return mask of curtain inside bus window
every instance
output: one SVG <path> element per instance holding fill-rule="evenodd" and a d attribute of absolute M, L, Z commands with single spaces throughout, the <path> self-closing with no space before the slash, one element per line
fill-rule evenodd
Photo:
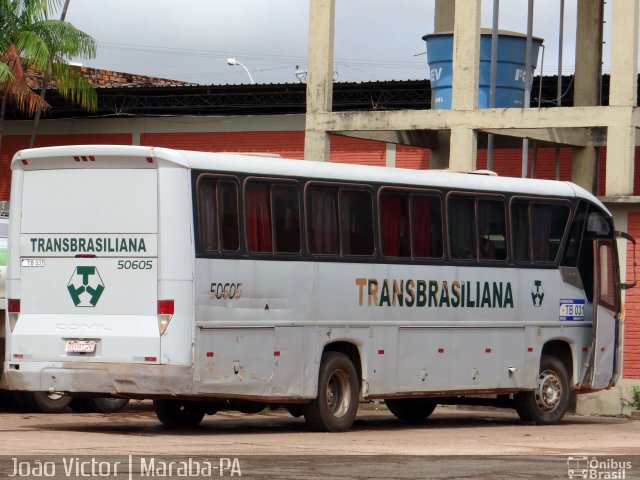
<path fill-rule="evenodd" d="M 301 251 L 300 234 L 299 190 L 297 185 L 274 185 L 272 188 L 272 210 L 274 225 L 275 251 L 286 253 L 298 253 Z"/>
<path fill-rule="evenodd" d="M 373 255 L 374 249 L 372 196 L 370 191 L 364 190 L 349 190 L 343 189 L 340 193 L 340 212 L 341 230 L 345 255 Z"/>
<path fill-rule="evenodd" d="M 411 195 L 411 211 L 413 239 L 413 245 L 414 257 L 423 258 L 440 258 L 443 254 L 442 229 L 441 203 L 439 197 L 434 196 L 416 195 Z"/>
<path fill-rule="evenodd" d="M 474 203 L 473 198 L 451 196 L 449 200 L 448 218 L 449 235 L 451 252 L 451 258 L 456 259 L 473 259 L 477 258 L 476 250 Z"/>
<path fill-rule="evenodd" d="M 220 229 L 221 250 L 234 252 L 239 250 L 239 226 L 238 203 L 238 194 L 236 182 L 226 181 L 220 181 L 218 184 L 218 216 L 220 220 Z"/>
<path fill-rule="evenodd" d="M 555 261 L 567 224 L 570 209 L 567 205 L 534 203 L 532 202 L 530 207 L 533 256 L 533 261 L 550 262 Z"/>
<path fill-rule="evenodd" d="M 383 255 L 390 257 L 410 257 L 410 243 L 408 239 L 409 230 L 408 225 L 408 195 L 404 193 L 383 192 L 380 197 L 380 218 L 382 242 L 382 249 Z"/>
<path fill-rule="evenodd" d="M 247 247 L 250 252 L 272 252 L 271 222 L 270 215 L 269 184 L 264 183 L 250 182 L 246 184 L 245 193 L 245 220 L 247 240 Z"/>
<path fill-rule="evenodd" d="M 506 232 L 505 209 L 503 200 L 483 199 L 479 199 L 477 207 L 477 223 L 479 243 L 479 253 L 481 259 L 492 260 L 506 260 Z"/>
<path fill-rule="evenodd" d="M 339 246 L 339 237 L 337 207 L 337 188 L 315 186 L 317 187 L 309 187 L 307 196 L 308 200 L 308 216 L 307 220 L 308 232 L 308 241 L 310 252 L 317 255 L 328 254 L 338 255 L 340 253 Z"/>
<path fill-rule="evenodd" d="M 514 200 L 511 204 L 511 224 L 512 240 L 513 256 L 515 261 L 531 261 L 530 246 L 529 223 L 529 202 L 525 200 Z"/>
<path fill-rule="evenodd" d="M 197 208 L 198 246 L 200 251 L 207 252 L 218 251 L 217 234 L 216 201 L 216 182 L 209 179 L 201 179 L 197 184 Z"/>

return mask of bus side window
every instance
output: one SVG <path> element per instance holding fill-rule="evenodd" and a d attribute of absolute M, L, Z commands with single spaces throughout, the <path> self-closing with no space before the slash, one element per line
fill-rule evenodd
<path fill-rule="evenodd" d="M 306 211 L 307 221 L 308 246 L 311 254 L 318 255 L 340 255 L 340 250 L 337 203 L 338 189 L 334 187 L 318 186 L 309 186 L 307 192 L 307 207 Z"/>
<path fill-rule="evenodd" d="M 448 203 L 448 228 L 450 247 L 450 254 L 452 259 L 477 259 L 476 236 L 476 225 L 474 211 L 474 197 L 450 196 Z"/>
<path fill-rule="evenodd" d="M 373 255 L 375 251 L 375 245 L 373 231 L 373 219 L 372 196 L 371 192 L 367 190 L 355 190 L 340 188 L 340 212 L 341 236 L 343 243 L 343 251 L 345 255 Z"/>
<path fill-rule="evenodd" d="M 219 226 L 221 241 L 221 250 L 228 252 L 236 252 L 240 249 L 239 224 L 238 191 L 236 182 L 226 181 L 219 181 L 218 208 L 220 222 Z"/>
<path fill-rule="evenodd" d="M 263 182 L 247 182 L 245 189 L 245 221 L 247 248 L 251 252 L 269 253 L 272 252 L 271 215 L 271 208 L 269 190 L 270 184 Z"/>
<path fill-rule="evenodd" d="M 411 222 L 413 246 L 413 256 L 420 258 L 440 258 L 443 256 L 442 223 L 441 203 L 440 198 L 434 195 L 411 194 Z"/>
<path fill-rule="evenodd" d="M 478 199 L 477 210 L 477 216 L 480 258 L 487 260 L 505 260 L 507 257 L 506 240 L 506 230 L 505 207 L 503 200 Z"/>
<path fill-rule="evenodd" d="M 568 205 L 537 203 L 532 202 L 530 205 L 530 213 L 533 253 L 533 261 L 550 262 L 554 262 L 558 254 L 569 216 L 570 210 Z"/>
<path fill-rule="evenodd" d="M 214 177 L 203 177 L 197 183 L 197 208 L 198 250 L 206 253 L 235 252 L 239 251 L 239 224 L 238 207 L 237 186 L 235 182 L 224 180 Z"/>
<path fill-rule="evenodd" d="M 300 226 L 299 189 L 297 185 L 276 185 L 272 186 L 272 211 L 274 234 L 275 251 L 281 253 L 301 253 Z"/>
<path fill-rule="evenodd" d="M 198 235 L 198 243 L 199 249 L 205 252 L 218 251 L 217 218 L 217 182 L 209 179 L 204 179 L 197 183 L 197 213 Z"/>
<path fill-rule="evenodd" d="M 391 192 L 383 190 L 380 196 L 380 224 L 382 244 L 382 252 L 385 257 L 401 257 L 406 258 L 411 256 L 411 249 L 409 223 L 409 195 L 405 192 Z"/>
<path fill-rule="evenodd" d="M 515 261 L 531 261 L 529 222 L 529 211 L 528 206 L 529 202 L 524 200 L 514 200 L 511 205 L 511 222 L 513 257 Z"/>

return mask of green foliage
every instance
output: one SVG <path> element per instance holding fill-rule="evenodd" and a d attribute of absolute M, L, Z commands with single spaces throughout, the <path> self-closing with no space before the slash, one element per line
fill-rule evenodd
<path fill-rule="evenodd" d="M 640 386 L 636 385 L 632 387 L 632 403 L 633 407 L 637 410 L 640 410 Z"/>
<path fill-rule="evenodd" d="M 45 79 L 51 79 L 62 96 L 78 103 L 86 109 L 93 110 L 97 104 L 97 96 L 90 84 L 77 67 L 69 65 L 67 60 L 76 57 L 93 58 L 96 53 L 96 43 L 94 39 L 67 22 L 50 18 L 50 13 L 61 6 L 63 0 L 0 0 L 0 93 L 16 100 L 14 93 L 18 81 L 22 82 L 20 91 L 23 96 L 33 91 L 25 92 L 24 71 L 29 68 L 41 73 Z M 39 102 L 32 98 L 30 103 L 17 101 L 19 108 L 28 113 L 42 109 L 44 101 Z M 7 52 L 12 52 L 13 57 L 18 56 L 18 62 L 7 57 Z"/>

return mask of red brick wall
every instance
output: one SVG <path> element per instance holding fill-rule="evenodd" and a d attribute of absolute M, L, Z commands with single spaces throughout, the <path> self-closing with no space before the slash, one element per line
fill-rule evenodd
<path fill-rule="evenodd" d="M 640 379 L 640 286 L 626 291 L 625 297 L 626 315 L 624 326 L 624 341 L 623 378 L 634 379 Z M 636 238 L 640 240 L 640 212 L 633 212 L 628 214 L 628 222 L 627 231 Z M 633 255 L 631 251 L 628 251 L 626 260 L 627 268 L 627 281 L 632 281 L 633 263 Z M 636 258 L 640 258 L 640 246 L 636 246 Z"/>
<path fill-rule="evenodd" d="M 37 147 L 68 145 L 87 144 L 117 144 L 130 145 L 132 142 L 132 134 L 73 134 L 68 135 L 41 135 L 37 137 Z M 2 148 L 0 151 L 0 200 L 9 200 L 10 196 L 10 185 L 11 177 L 10 164 L 12 159 L 16 152 L 27 147 L 29 142 L 29 136 L 25 135 L 15 136 L 2 135 Z"/>

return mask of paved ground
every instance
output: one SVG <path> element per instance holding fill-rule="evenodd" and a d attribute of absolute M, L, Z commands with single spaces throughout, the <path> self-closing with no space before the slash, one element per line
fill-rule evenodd
<path fill-rule="evenodd" d="M 318 478 L 397 478 L 384 469 L 395 468 L 399 478 L 452 478 L 454 469 L 462 468 L 460 475 L 476 479 L 481 467 L 490 469 L 482 475 L 486 478 L 528 478 L 536 472 L 537 478 L 567 478 L 568 456 L 609 458 L 617 454 L 634 463 L 635 469 L 625 472 L 625 478 L 640 478 L 640 457 L 632 457 L 640 454 L 640 421 L 618 418 L 568 416 L 561 424 L 554 426 L 523 425 L 512 411 L 470 411 L 439 407 L 425 424 L 410 426 L 402 424 L 384 409 L 361 409 L 354 427 L 348 433 L 332 434 L 308 432 L 302 418 L 296 419 L 281 411 L 250 415 L 233 412 L 222 412 L 205 419 L 199 428 L 188 430 L 168 430 L 162 427 L 146 404 L 134 403 L 131 409 L 115 414 L 35 414 L 0 412 L 0 451 L 5 455 L 67 455 L 136 455 L 140 456 L 175 455 L 222 457 L 263 456 L 239 460 L 263 473 L 271 470 L 272 478 L 308 478 L 317 469 Z M 342 476 L 327 476 L 326 468 L 335 470 L 338 459 Z M 484 456 L 480 459 L 439 457 L 450 456 Z M 396 460 L 396 455 L 415 456 Z M 415 468 L 415 476 L 411 476 L 408 468 Z M 309 467 L 309 475 L 301 475 Z M 425 471 L 425 465 L 429 465 L 428 476 Z M 492 457 L 510 455 L 519 457 Z"/>

